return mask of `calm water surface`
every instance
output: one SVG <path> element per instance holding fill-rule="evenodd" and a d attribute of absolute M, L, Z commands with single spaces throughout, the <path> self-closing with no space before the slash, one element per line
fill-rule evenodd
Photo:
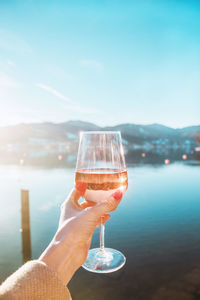
<path fill-rule="evenodd" d="M 81 268 L 76 274 L 70 283 L 69 287 L 74 300 L 83 299 L 93 299 L 97 300 L 104 299 L 151 299 L 158 289 L 170 281 L 177 279 L 200 264 L 200 167 L 181 164 L 175 164 L 161 167 L 149 166 L 137 166 L 128 168 L 129 182 L 129 188 L 117 211 L 113 212 L 111 218 L 106 225 L 106 246 L 118 249 L 126 255 L 127 262 L 124 268 L 117 272 L 106 275 L 100 275 L 87 272 Z M 30 190 L 31 233 L 33 258 L 37 258 L 49 243 L 55 233 L 58 221 L 60 205 L 73 186 L 74 178 L 74 169 L 33 169 L 26 167 L 0 166 L 0 202 L 1 206 L 0 213 L 0 279 L 1 281 L 22 264 L 21 243 L 20 191 L 22 187 Z M 98 229 L 94 235 L 92 246 L 98 246 Z"/>

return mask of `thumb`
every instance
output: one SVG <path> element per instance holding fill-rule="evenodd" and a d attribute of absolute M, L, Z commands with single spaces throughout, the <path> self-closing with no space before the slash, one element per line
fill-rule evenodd
<path fill-rule="evenodd" d="M 103 202 L 87 209 L 88 214 L 92 215 L 91 216 L 91 219 L 93 219 L 96 221 L 102 216 L 108 212 L 114 211 L 116 209 L 120 202 L 122 198 L 123 194 L 121 190 L 117 190 L 117 191 L 104 200 Z"/>

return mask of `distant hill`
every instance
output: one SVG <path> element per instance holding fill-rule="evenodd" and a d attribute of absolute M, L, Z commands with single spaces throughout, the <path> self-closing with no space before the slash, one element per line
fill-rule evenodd
<path fill-rule="evenodd" d="M 101 127 L 89 122 L 77 121 L 69 121 L 62 123 L 53 123 L 47 122 L 43 123 L 21 124 L 13 126 L 0 127 L 0 164 L 21 164 L 51 166 L 74 166 L 76 159 L 80 131 L 103 131 L 101 130 L 121 131 L 123 144 L 125 149 L 126 159 L 128 163 L 149 163 L 162 164 L 167 157 L 172 161 L 182 160 L 182 155 L 186 153 L 189 160 L 200 160 L 199 156 L 200 138 L 200 126 L 192 126 L 179 129 L 175 129 L 158 124 L 142 125 L 128 123 L 111 126 Z"/>
<path fill-rule="evenodd" d="M 197 135 L 200 134 L 200 126 L 195 126 L 187 127 L 180 129 L 175 129 L 165 126 L 158 124 L 144 125 L 128 124 L 122 124 L 115 126 L 100 127 L 92 123 L 81 121 L 69 121 L 62 123 L 43 123 L 21 124 L 13 126 L 0 127 L 0 145 L 6 143 L 24 143 L 28 142 L 30 138 L 51 140 L 58 141 L 66 141 L 72 139 L 73 135 L 78 136 L 79 131 L 114 130 L 121 131 L 122 137 L 130 143 L 135 142 L 141 144 L 145 141 L 155 141 L 161 139 L 167 139 L 174 142 L 174 141 L 179 142 L 183 141 L 186 139 L 190 140 L 191 142 L 195 141 Z"/>

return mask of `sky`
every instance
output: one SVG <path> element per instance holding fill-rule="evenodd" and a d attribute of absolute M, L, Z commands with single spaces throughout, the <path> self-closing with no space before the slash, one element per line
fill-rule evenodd
<path fill-rule="evenodd" d="M 0 125 L 10 125 L 25 122 L 64 122 L 70 120 L 81 120 L 95 123 L 102 126 L 126 123 L 147 124 L 158 123 L 177 128 L 187 126 L 200 124 L 200 1 L 188 0 L 139 0 L 80 1 L 38 0 L 0 0 Z"/>

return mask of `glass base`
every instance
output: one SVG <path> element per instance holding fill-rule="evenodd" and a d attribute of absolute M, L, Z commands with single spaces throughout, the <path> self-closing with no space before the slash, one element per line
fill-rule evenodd
<path fill-rule="evenodd" d="M 87 258 L 85 262 L 82 266 L 85 269 L 91 272 L 98 273 L 109 273 L 114 272 L 118 270 L 123 267 L 126 261 L 125 257 L 121 252 L 114 249 L 108 248 L 103 249 L 105 250 L 100 250 L 100 248 L 95 248 L 90 250 L 89 250 Z"/>

